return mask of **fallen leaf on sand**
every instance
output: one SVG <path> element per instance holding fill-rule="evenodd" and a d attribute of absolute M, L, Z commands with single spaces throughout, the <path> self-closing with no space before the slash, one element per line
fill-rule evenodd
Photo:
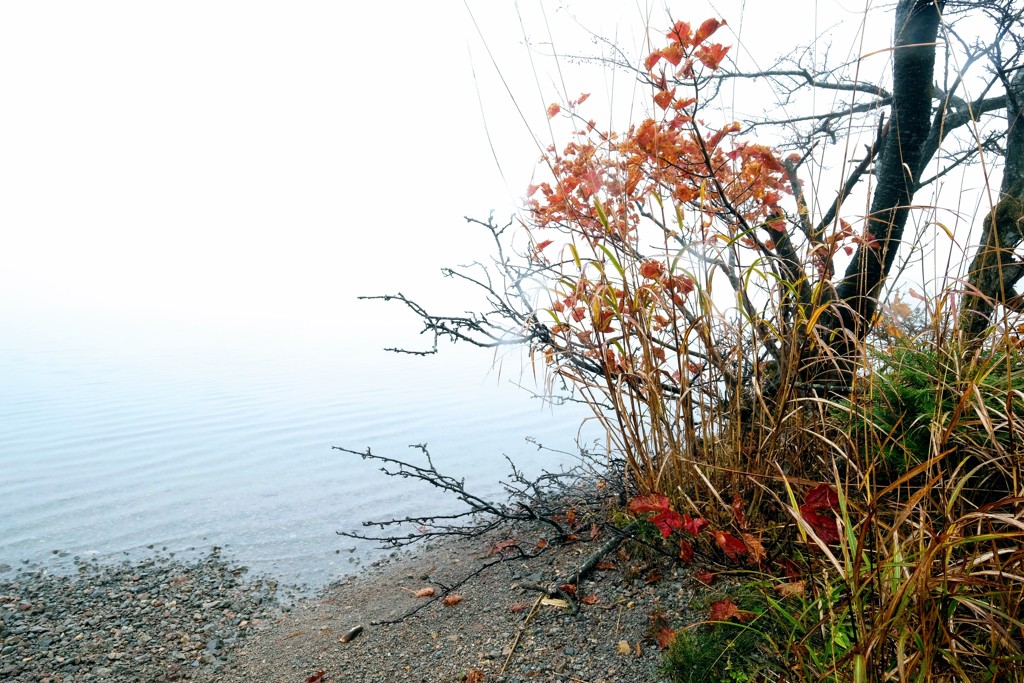
<path fill-rule="evenodd" d="M 622 655 L 628 655 L 633 651 L 627 640 L 620 640 L 617 645 L 616 650 L 617 654 Z"/>
<path fill-rule="evenodd" d="M 580 598 L 580 602 L 587 605 L 593 605 L 597 603 L 599 599 L 596 594 L 592 594 Z"/>
<path fill-rule="evenodd" d="M 510 606 L 510 611 L 515 614 L 521 613 L 521 612 L 525 611 L 526 607 L 525 603 L 516 602 Z"/>
<path fill-rule="evenodd" d="M 325 675 L 324 671 L 321 670 L 309 676 L 305 679 L 304 683 L 322 683 Z"/>
<path fill-rule="evenodd" d="M 434 596 L 436 592 L 434 588 L 430 587 L 427 587 L 414 591 L 414 596 L 418 598 L 430 597 Z"/>
<path fill-rule="evenodd" d="M 466 683 L 482 683 L 484 680 L 484 672 L 479 669 L 471 669 L 466 675 L 464 681 Z"/>
<path fill-rule="evenodd" d="M 446 606 L 450 607 L 455 605 L 463 601 L 464 597 L 460 595 L 454 594 L 450 594 L 443 598 L 442 603 Z"/>

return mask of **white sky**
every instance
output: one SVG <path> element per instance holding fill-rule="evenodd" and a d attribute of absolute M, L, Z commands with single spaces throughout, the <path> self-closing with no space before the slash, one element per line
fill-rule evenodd
<path fill-rule="evenodd" d="M 531 61 L 522 32 L 545 51 L 549 29 L 559 53 L 599 54 L 587 30 L 617 41 L 632 56 L 644 53 L 642 27 L 649 21 L 661 34 L 669 12 L 663 5 L 591 0 L 558 3 L 494 0 L 366 3 L 337 2 L 5 2 L 0 10 L 0 314 L 160 321 L 170 325 L 268 330 L 336 324 L 387 329 L 395 309 L 353 302 L 356 295 L 401 291 L 448 297 L 438 268 L 486 256 L 486 242 L 461 216 L 508 215 L 530 178 L 540 154 L 526 125 L 551 140 L 544 112 L 547 103 L 584 92 L 594 93 L 595 118 L 633 100 L 633 82 L 593 67 L 575 68 L 571 59 Z M 730 1 L 709 2 L 668 2 L 674 17 L 697 22 L 715 14 L 725 17 L 760 64 L 842 21 L 851 27 L 833 49 L 841 57 L 863 49 L 851 37 L 864 12 L 863 0 L 778 3 Z M 871 49 L 888 44 L 891 28 L 882 24 Z M 733 102 L 738 111 L 755 104 L 740 91 Z M 408 317 L 399 317 L 390 329 L 417 327 Z M 736 48 L 744 66 L 754 68 L 754 57 Z M 620 108 L 611 125 L 625 126 Z"/>

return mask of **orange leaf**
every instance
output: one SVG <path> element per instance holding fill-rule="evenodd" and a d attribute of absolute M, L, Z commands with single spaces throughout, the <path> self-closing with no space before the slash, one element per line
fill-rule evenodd
<path fill-rule="evenodd" d="M 748 621 L 755 616 L 753 613 L 740 610 L 732 600 L 728 598 L 711 603 L 710 621 L 728 621 L 732 619 L 742 622 Z"/>
<path fill-rule="evenodd" d="M 703 22 L 699 28 L 696 31 L 693 38 L 693 45 L 698 45 L 718 30 L 722 26 L 726 24 L 726 21 L 721 21 L 711 18 Z"/>
<path fill-rule="evenodd" d="M 444 605 L 449 607 L 457 604 L 463 601 L 464 597 L 460 595 L 455 594 L 451 594 L 444 597 L 442 601 Z"/>
<path fill-rule="evenodd" d="M 615 570 L 616 566 L 615 562 L 611 561 L 602 561 L 597 564 L 595 568 L 598 570 Z"/>
<path fill-rule="evenodd" d="M 536 245 L 535 249 L 536 253 L 541 251 L 552 244 L 554 240 L 544 240 Z"/>
<path fill-rule="evenodd" d="M 581 104 L 586 101 L 589 97 L 591 93 L 582 93 L 577 100 L 577 104 Z"/>
<path fill-rule="evenodd" d="M 747 549 L 749 561 L 754 564 L 761 564 L 767 558 L 767 554 L 760 540 L 749 533 L 741 533 L 741 537 Z"/>
<path fill-rule="evenodd" d="M 671 645 L 675 638 L 676 634 L 675 630 L 664 625 L 663 627 L 659 628 L 655 635 L 655 639 L 660 649 L 665 650 Z"/>
<path fill-rule="evenodd" d="M 464 679 L 464 683 L 482 683 L 484 680 L 484 672 L 479 669 L 471 669 L 466 675 Z"/>
<path fill-rule="evenodd" d="M 554 117 L 560 113 L 561 109 L 560 105 L 556 103 L 552 103 L 546 110 L 547 116 L 550 119 Z"/>
<path fill-rule="evenodd" d="M 654 95 L 653 100 L 662 110 L 667 110 L 671 104 L 674 97 L 675 89 L 671 90 L 672 91 L 663 90 Z"/>
<path fill-rule="evenodd" d="M 419 598 L 430 597 L 435 595 L 435 589 L 431 587 L 427 587 L 418 590 L 414 592 L 415 597 Z"/>
<path fill-rule="evenodd" d="M 593 605 L 597 603 L 599 599 L 596 594 L 593 594 L 580 598 L 580 602 L 589 605 Z"/>

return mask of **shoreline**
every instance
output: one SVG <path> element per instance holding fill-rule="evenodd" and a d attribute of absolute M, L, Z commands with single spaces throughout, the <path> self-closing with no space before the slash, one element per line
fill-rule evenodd
<path fill-rule="evenodd" d="M 0 680 L 54 683 L 86 681 L 139 681 L 216 680 L 239 641 L 277 612 L 277 582 L 247 575 L 248 570 L 224 558 L 216 548 L 195 557 L 179 558 L 155 550 L 151 556 L 114 563 L 76 559 L 74 574 L 35 564 L 0 572 Z"/>
<path fill-rule="evenodd" d="M 617 566 L 595 572 L 579 586 L 579 597 L 594 596 L 594 605 L 540 605 L 542 595 L 530 586 L 566 578 L 605 538 L 550 548 L 534 559 L 510 559 L 479 571 L 495 559 L 495 544 L 511 538 L 531 550 L 544 530 L 520 525 L 503 534 L 473 539 L 443 539 L 369 563 L 313 594 L 290 594 L 272 579 L 252 575 L 215 551 L 188 561 L 163 555 L 111 565 L 81 560 L 77 576 L 50 575 L 45 569 L 0 573 L 0 679 L 52 683 L 88 681 L 214 681 L 218 682 L 303 681 L 323 670 L 323 683 L 350 681 L 458 681 L 475 671 L 481 681 L 658 682 L 661 654 L 651 637 L 650 615 L 660 610 L 672 624 L 694 622 L 693 602 L 701 603 L 711 591 L 694 580 L 690 570 L 668 569 L 660 580 L 649 581 L 651 568 L 614 554 L 606 559 Z M 480 571 L 454 591 L 463 600 L 445 607 L 439 598 L 454 584 Z M 435 588 L 435 601 L 414 596 L 422 588 Z M 421 611 L 398 623 L 376 624 L 396 619 L 418 606 Z M 347 643 L 340 640 L 356 626 L 363 629 Z"/>

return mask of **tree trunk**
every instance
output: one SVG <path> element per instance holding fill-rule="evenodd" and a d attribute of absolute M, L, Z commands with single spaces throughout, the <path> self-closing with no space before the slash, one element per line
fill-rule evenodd
<path fill-rule="evenodd" d="M 996 304 L 1005 304 L 1013 294 L 1013 287 L 1024 275 L 1024 263 L 1014 257 L 1013 251 L 1024 239 L 1024 70 L 1018 70 L 1006 92 L 1008 131 L 1004 172 L 998 202 L 985 218 L 981 241 L 970 268 L 964 296 L 961 302 L 960 327 L 969 351 L 977 346 L 990 324 Z"/>
<path fill-rule="evenodd" d="M 867 334 L 878 304 L 878 295 L 898 253 L 916 184 L 923 169 L 923 147 L 931 132 L 933 79 L 937 32 L 945 0 L 899 0 L 896 15 L 893 61 L 893 99 L 889 133 L 875 169 L 876 186 L 863 239 L 841 280 L 836 284 L 831 307 L 819 318 L 818 335 L 809 351 L 812 361 L 804 368 L 815 388 L 827 387 L 830 393 L 846 394 L 851 389 L 861 342 Z"/>

